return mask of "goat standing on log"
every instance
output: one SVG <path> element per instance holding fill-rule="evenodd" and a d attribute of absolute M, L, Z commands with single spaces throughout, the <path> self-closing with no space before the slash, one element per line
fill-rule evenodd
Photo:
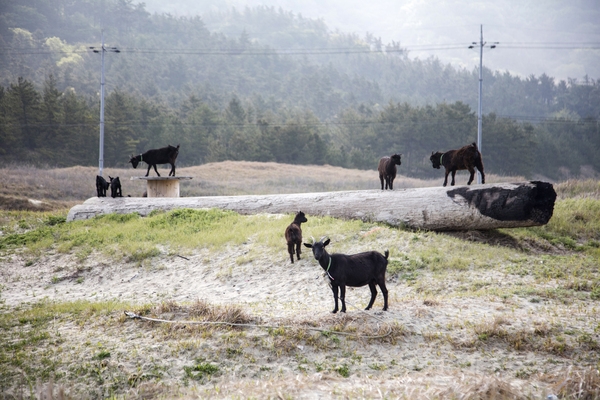
<path fill-rule="evenodd" d="M 167 147 L 149 150 L 142 154 L 135 156 L 131 155 L 130 162 L 135 170 L 141 161 L 148 163 L 148 169 L 145 176 L 147 177 L 152 166 L 159 177 L 160 177 L 156 165 L 159 164 L 171 164 L 171 171 L 169 172 L 169 176 L 175 176 L 175 161 L 178 155 L 179 145 L 175 146 L 168 145 Z"/>
<path fill-rule="evenodd" d="M 396 165 L 401 165 L 401 154 L 393 154 L 395 155 L 382 157 L 379 162 L 378 167 L 379 176 L 381 183 L 381 189 L 384 190 L 384 179 L 385 181 L 385 189 L 393 190 L 393 182 L 395 178 L 397 173 L 397 169 Z"/>
<path fill-rule="evenodd" d="M 302 236 L 301 223 L 308 222 L 304 212 L 300 211 L 296 215 L 294 221 L 286 228 L 285 233 L 285 239 L 286 239 L 291 262 L 293 265 L 294 261 L 293 255 L 295 251 L 297 256 L 297 260 L 301 260 L 300 259 L 302 240 Z"/>
<path fill-rule="evenodd" d="M 336 254 L 328 254 L 325 248 L 330 242 L 329 237 L 323 242 L 324 237 L 318 242 L 308 243 L 304 243 L 305 246 L 312 249 L 314 257 L 325 271 L 330 282 L 334 297 L 335 307 L 331 313 L 336 313 L 338 310 L 338 289 L 340 293 L 339 298 L 342 304 L 341 312 L 346 312 L 345 296 L 346 286 L 353 287 L 361 287 L 368 284 L 371 292 L 371 298 L 369 303 L 365 310 L 369 310 L 372 307 L 377 295 L 376 285 L 380 286 L 384 299 L 384 305 L 383 310 L 387 312 L 388 306 L 388 292 L 385 282 L 385 277 L 389 254 L 388 250 L 385 251 L 385 255 L 375 251 L 364 252 L 352 255 Z"/>
<path fill-rule="evenodd" d="M 482 183 L 485 183 L 485 177 L 482 156 L 475 142 L 471 144 L 463 147 L 457 150 L 451 150 L 444 153 L 438 152 L 431 154 L 430 161 L 432 162 L 433 168 L 438 169 L 443 165 L 445 168 L 445 179 L 443 184 L 444 188 L 447 185 L 448 175 L 451 171 L 452 175 L 451 187 L 455 185 L 455 175 L 457 170 L 468 170 L 470 173 L 470 177 L 467 184 L 470 185 L 474 179 L 475 169 L 476 167 L 481 174 Z"/>
<path fill-rule="evenodd" d="M 113 198 L 118 197 L 122 197 L 122 190 L 120 181 L 119 177 L 117 177 L 113 178 L 109 176 L 110 181 L 111 193 L 111 197 Z"/>
<path fill-rule="evenodd" d="M 106 181 L 102 176 L 98 175 L 97 174 L 96 181 L 97 197 L 106 197 L 106 192 L 109 187 L 109 182 Z"/>

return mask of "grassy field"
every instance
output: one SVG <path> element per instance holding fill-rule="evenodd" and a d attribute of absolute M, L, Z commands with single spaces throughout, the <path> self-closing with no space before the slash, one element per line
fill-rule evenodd
<path fill-rule="evenodd" d="M 379 224 L 309 216 L 303 227 L 305 237 L 329 235 L 332 251 L 350 253 L 368 250 L 391 251 L 387 277 L 390 291 L 390 311 L 381 313 L 381 296 L 371 312 L 360 311 L 368 299 L 368 288 L 349 290 L 346 299 L 350 306 L 347 315 L 332 315 L 333 300 L 310 253 L 290 265 L 282 233 L 294 216 L 242 215 L 216 210 L 178 210 L 142 218 L 136 215 L 107 215 L 86 221 L 64 222 L 69 207 L 95 195 L 94 169 L 79 168 L 44 171 L 18 167 L 3 170 L 0 219 L 0 392 L 3 398 L 117 398 L 121 399 L 198 398 L 383 398 L 428 399 L 541 399 L 552 393 L 561 399 L 600 399 L 600 181 L 571 181 L 555 184 L 558 196 L 552 220 L 543 227 L 439 233 L 398 229 Z M 178 170 L 179 174 L 193 176 L 186 195 L 270 193 L 378 188 L 376 171 L 358 171 L 329 167 L 296 167 L 265 163 L 227 163 Z M 122 177 L 124 195 L 142 191 L 123 169 L 104 173 Z M 440 185 L 441 181 L 419 181 L 398 177 L 396 188 Z M 147 322 L 127 318 L 125 311 L 172 322 Z M 491 177 L 490 182 L 519 180 L 513 177 Z"/>

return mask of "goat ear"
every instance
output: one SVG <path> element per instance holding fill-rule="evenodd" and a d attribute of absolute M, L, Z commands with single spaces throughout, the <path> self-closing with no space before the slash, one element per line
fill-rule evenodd
<path fill-rule="evenodd" d="M 312 248 L 313 246 L 312 244 L 308 243 L 304 243 L 304 246 L 308 248 Z"/>
<path fill-rule="evenodd" d="M 327 240 L 323 243 L 323 247 L 325 247 L 330 243 L 330 239 L 328 237 Z"/>

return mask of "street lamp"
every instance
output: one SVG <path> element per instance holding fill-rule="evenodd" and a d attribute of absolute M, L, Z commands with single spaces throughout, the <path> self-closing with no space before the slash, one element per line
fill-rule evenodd
<path fill-rule="evenodd" d="M 102 30 L 101 37 L 101 48 L 89 47 L 94 53 L 101 53 L 101 84 L 100 107 L 100 131 L 99 154 L 99 174 L 101 177 L 103 172 L 104 150 L 104 87 L 105 83 L 104 72 L 104 56 L 107 51 L 109 52 L 120 53 L 120 49 L 113 47 L 107 49 L 104 45 L 104 33 Z"/>
<path fill-rule="evenodd" d="M 478 123 L 477 146 L 479 150 L 483 155 L 482 148 L 482 83 L 483 79 L 482 70 L 483 49 L 486 45 L 486 42 L 483 41 L 483 28 L 480 24 L 480 43 L 474 42 L 467 48 L 472 49 L 476 46 L 474 45 L 479 45 L 480 49 L 479 81 L 479 89 L 478 112 Z M 479 171 L 477 171 L 477 180 L 478 184 L 481 184 L 481 175 Z M 500 42 L 493 42 L 489 47 L 492 49 L 496 48 L 496 46 Z"/>

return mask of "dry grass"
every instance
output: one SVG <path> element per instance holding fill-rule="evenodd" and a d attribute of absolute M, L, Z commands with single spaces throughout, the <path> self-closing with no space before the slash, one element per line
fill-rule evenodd
<path fill-rule="evenodd" d="M 298 193 L 372 189 L 379 189 L 380 185 L 377 170 L 356 170 L 330 166 L 298 165 L 291 165 L 268 162 L 226 161 L 176 169 L 178 176 L 191 176 L 191 180 L 182 181 L 180 189 L 181 196 L 188 197 L 224 195 Z M 95 180 L 98 171 L 96 167 L 77 167 L 42 169 L 25 165 L 11 165 L 0 169 L 3 183 L 0 187 L 0 209 L 9 210 L 21 210 L 46 211 L 70 207 L 96 195 Z M 124 196 L 141 197 L 145 190 L 146 181 L 130 178 L 143 176 L 145 169 L 126 169 L 104 168 L 103 176 L 120 177 Z M 395 189 L 438 186 L 442 183 L 443 178 L 432 180 L 420 180 L 399 175 L 394 182 Z M 504 177 L 491 174 L 487 177 L 489 183 L 499 182 L 522 181 L 522 177 Z M 163 167 L 159 171 L 162 177 L 168 173 Z M 458 184 L 464 184 L 461 179 L 466 177 L 459 174 Z"/>

